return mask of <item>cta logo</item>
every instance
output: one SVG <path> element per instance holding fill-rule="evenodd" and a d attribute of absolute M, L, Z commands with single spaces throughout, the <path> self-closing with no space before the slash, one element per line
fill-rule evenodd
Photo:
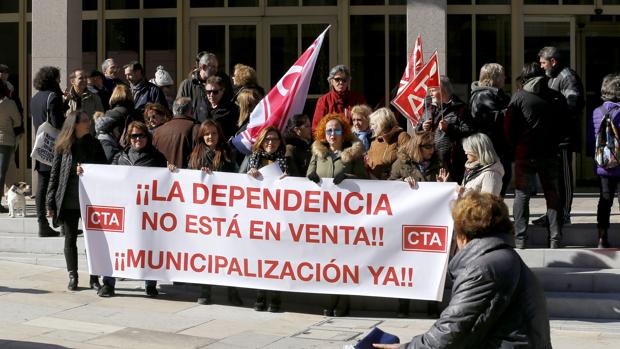
<path fill-rule="evenodd" d="M 113 232 L 124 232 L 124 207 L 98 206 L 86 205 L 86 229 L 89 230 Z"/>
<path fill-rule="evenodd" d="M 403 240 L 402 245 L 404 251 L 438 252 L 447 253 L 447 244 L 448 228 L 445 226 L 410 225 L 409 225 L 402 225 Z"/>

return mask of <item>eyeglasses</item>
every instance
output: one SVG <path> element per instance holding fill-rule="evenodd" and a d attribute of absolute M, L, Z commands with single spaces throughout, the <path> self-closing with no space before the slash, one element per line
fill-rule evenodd
<path fill-rule="evenodd" d="M 420 147 L 421 148 L 428 150 L 433 149 L 434 149 L 435 145 L 433 144 L 421 144 Z"/>
<path fill-rule="evenodd" d="M 217 94 L 222 90 L 220 89 L 216 89 L 212 90 L 206 90 L 206 94 L 208 95 L 209 94 Z"/>
<path fill-rule="evenodd" d="M 279 138 L 277 137 L 268 137 L 264 139 L 264 142 L 267 143 L 272 143 L 279 142 Z"/>
<path fill-rule="evenodd" d="M 334 135 L 338 136 L 341 135 L 342 135 L 342 129 L 326 129 L 325 133 L 329 136 Z"/>
<path fill-rule="evenodd" d="M 145 138 L 146 136 L 145 134 L 141 133 L 135 133 L 137 134 L 132 134 L 130 135 L 130 139 L 135 140 L 142 139 L 140 138 Z"/>
<path fill-rule="evenodd" d="M 347 79 L 346 78 L 342 78 L 338 77 L 339 78 L 333 78 L 334 81 L 341 83 L 346 83 L 347 81 Z"/>

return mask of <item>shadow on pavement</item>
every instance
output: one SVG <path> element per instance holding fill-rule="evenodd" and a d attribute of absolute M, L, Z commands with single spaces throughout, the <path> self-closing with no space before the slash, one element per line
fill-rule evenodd
<path fill-rule="evenodd" d="M 15 288 L 0 286 L 0 292 L 20 293 L 35 294 L 45 294 L 50 293 L 50 291 L 37 289 L 19 288 Z"/>
<path fill-rule="evenodd" d="M 0 341 L 0 347 L 4 349 L 68 349 L 68 347 L 53 344 L 41 343 L 22 341 L 15 341 L 10 340 L 6 341 Z"/>

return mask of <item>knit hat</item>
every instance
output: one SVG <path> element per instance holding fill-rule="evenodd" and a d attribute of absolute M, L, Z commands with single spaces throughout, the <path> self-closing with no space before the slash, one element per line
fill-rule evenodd
<path fill-rule="evenodd" d="M 150 82 L 160 87 L 165 86 L 174 85 L 174 82 L 170 74 L 165 70 L 164 71 L 164 67 L 160 65 L 156 69 L 155 78 L 150 80 Z"/>

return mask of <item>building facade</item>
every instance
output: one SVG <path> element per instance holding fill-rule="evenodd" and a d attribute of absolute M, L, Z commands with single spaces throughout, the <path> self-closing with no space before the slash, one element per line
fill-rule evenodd
<path fill-rule="evenodd" d="M 328 89 L 326 78 L 330 67 L 337 64 L 350 65 L 353 77 L 352 89 L 364 94 L 371 106 L 384 106 L 392 88 L 397 85 L 405 65 L 411 40 L 420 31 L 427 33 L 423 43 L 427 59 L 438 47 L 445 74 L 451 78 L 459 95 L 467 100 L 471 81 L 476 80 L 481 64 L 495 61 L 505 66 L 508 72 L 507 89 L 511 90 L 522 64 L 537 59 L 536 54 L 541 47 L 550 45 L 559 46 L 566 61 L 583 77 L 588 105 L 581 122 L 584 133 L 583 151 L 576 159 L 576 177 L 582 180 L 593 179 L 591 162 L 587 156 L 586 129 L 587 117 L 599 102 L 600 81 L 605 74 L 620 70 L 620 0 L 449 0 L 445 1 L 411 0 L 61 0 L 34 0 L 36 7 L 59 1 L 60 5 L 81 1 L 81 33 L 66 33 L 69 39 L 81 36 L 81 65 L 85 70 L 97 69 L 105 58 L 112 57 L 121 65 L 135 59 L 143 63 L 150 79 L 158 65 L 163 65 L 178 84 L 192 68 L 196 53 L 203 50 L 213 52 L 219 57 L 220 68 L 229 74 L 235 64 L 241 63 L 256 67 L 261 85 L 269 89 L 321 31 L 331 26 L 316 66 L 307 108 L 312 111 L 316 99 Z M 26 107 L 32 88 L 31 54 L 38 41 L 32 39 L 32 0 L 1 0 L 0 5 L 0 62 L 11 67 L 10 81 L 16 86 Z M 14 176 L 30 181 L 31 167 L 29 156 L 32 135 L 29 131 L 19 147 Z M 435 10 L 431 16 L 429 6 Z"/>

